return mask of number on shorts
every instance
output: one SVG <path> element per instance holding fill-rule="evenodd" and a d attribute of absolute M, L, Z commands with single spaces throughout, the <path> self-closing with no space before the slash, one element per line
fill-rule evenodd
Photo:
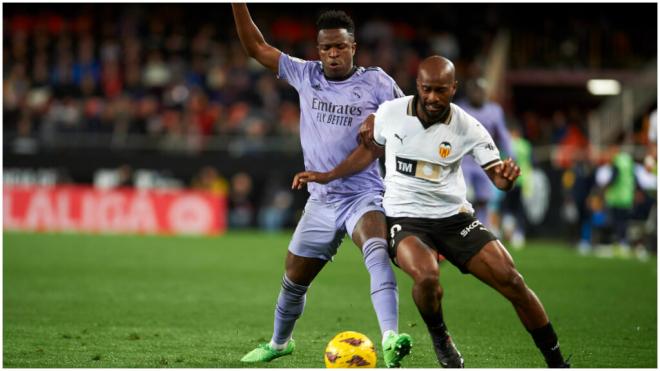
<path fill-rule="evenodd" d="M 400 224 L 396 224 L 391 227 L 390 232 L 391 238 L 394 239 L 397 232 L 398 234 L 399 230 L 400 232 L 402 228 Z"/>

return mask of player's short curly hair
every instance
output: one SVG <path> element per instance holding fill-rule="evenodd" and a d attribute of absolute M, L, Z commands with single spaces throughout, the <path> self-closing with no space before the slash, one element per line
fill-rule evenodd
<path fill-rule="evenodd" d="M 316 23 L 318 30 L 331 29 L 338 29 L 342 28 L 347 30 L 350 35 L 354 35 L 354 23 L 352 19 L 343 11 L 339 10 L 329 10 L 320 14 Z"/>

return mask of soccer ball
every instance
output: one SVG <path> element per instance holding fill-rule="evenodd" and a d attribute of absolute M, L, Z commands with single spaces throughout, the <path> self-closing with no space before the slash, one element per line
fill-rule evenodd
<path fill-rule="evenodd" d="M 365 335 L 361 333 L 352 331 L 346 331 L 338 334 L 329 342 L 325 350 L 324 359 L 327 368 L 372 368 L 376 367 L 377 355 L 372 341 Z"/>

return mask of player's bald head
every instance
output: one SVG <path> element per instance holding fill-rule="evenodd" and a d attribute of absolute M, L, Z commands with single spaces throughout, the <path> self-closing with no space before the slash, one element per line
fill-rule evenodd
<path fill-rule="evenodd" d="M 436 55 L 425 58 L 420 64 L 418 70 L 418 79 L 425 80 L 442 80 L 448 82 L 453 83 L 455 79 L 455 68 L 453 63 L 448 59 L 437 55 Z"/>
<path fill-rule="evenodd" d="M 456 91 L 457 83 L 455 80 L 455 69 L 453 64 L 449 59 L 439 56 L 432 56 L 425 59 L 420 63 L 418 73 L 416 84 L 418 97 L 417 107 L 422 119 L 427 122 L 436 122 L 446 118 L 450 111 L 450 104 Z"/>

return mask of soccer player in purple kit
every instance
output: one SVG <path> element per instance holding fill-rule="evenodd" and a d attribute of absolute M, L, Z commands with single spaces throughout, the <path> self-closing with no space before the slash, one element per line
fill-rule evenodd
<path fill-rule="evenodd" d="M 267 362 L 293 352 L 295 345 L 292 336 L 295 323 L 303 311 L 306 293 L 311 282 L 334 255 L 347 232 L 361 250 L 371 281 L 371 297 L 382 334 L 383 355 L 386 367 L 399 367 L 402 358 L 409 354 L 413 342 L 408 334 L 398 334 L 398 295 L 395 276 L 388 258 L 386 236 L 386 223 L 381 203 L 384 188 L 376 160 L 362 171 L 352 176 L 325 184 L 310 184 L 308 188 L 310 196 L 288 248 L 282 285 L 276 305 L 273 336 L 269 343 L 261 344 L 242 358 L 242 362 Z M 267 43 L 252 20 L 245 3 L 231 4 L 237 30 L 241 43 L 247 54 L 285 80 L 298 91 L 301 112 L 300 132 L 305 168 L 326 171 L 335 167 L 357 147 L 360 124 L 384 102 L 404 95 L 393 79 L 379 68 L 366 68 L 355 66 L 352 61 L 356 50 L 353 21 L 342 11 L 330 11 L 323 13 L 317 21 L 318 30 L 317 41 L 320 61 L 306 61 L 289 56 Z"/>
<path fill-rule="evenodd" d="M 466 81 L 466 97 L 455 103 L 481 123 L 494 140 L 496 145 L 503 151 L 504 155 L 516 160 L 513 150 L 511 137 L 507 129 L 503 111 L 500 105 L 487 99 L 486 92 L 487 82 L 483 77 Z M 488 177 L 474 160 L 468 156 L 463 161 L 461 165 L 466 182 L 471 186 L 474 192 L 474 206 L 477 219 L 483 223 L 497 234 L 498 227 L 491 222 L 489 211 L 496 209 L 491 202 L 504 193 L 495 188 Z"/>

